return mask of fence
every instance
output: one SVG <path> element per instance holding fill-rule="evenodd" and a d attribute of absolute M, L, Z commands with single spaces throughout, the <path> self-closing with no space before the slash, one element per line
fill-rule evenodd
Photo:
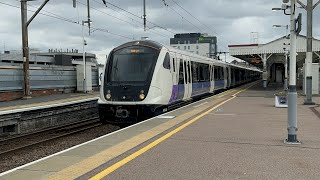
<path fill-rule="evenodd" d="M 77 78 L 76 67 L 64 66 L 48 66 L 34 65 L 30 67 L 30 82 L 31 90 L 44 89 L 49 89 L 60 88 L 58 89 L 72 88 L 76 89 L 77 83 Z M 22 66 L 0 66 L 0 91 L 15 91 L 23 89 L 23 70 Z M 98 67 L 92 67 L 92 86 L 97 88 L 99 81 Z"/>

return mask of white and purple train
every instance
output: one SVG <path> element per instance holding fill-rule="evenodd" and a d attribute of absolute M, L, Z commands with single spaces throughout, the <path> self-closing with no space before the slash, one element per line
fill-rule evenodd
<path fill-rule="evenodd" d="M 223 62 L 176 49 L 171 47 L 162 45 L 156 42 L 147 40 L 140 40 L 126 43 L 112 50 L 110 53 L 106 63 L 100 91 L 100 97 L 98 104 L 100 119 L 102 122 L 115 124 L 122 123 L 133 123 L 138 121 L 139 117 L 144 117 L 161 113 L 177 107 L 182 103 L 205 95 L 217 91 L 234 87 L 238 85 L 259 79 L 261 76 L 261 71 L 255 68 L 243 67 Z"/>

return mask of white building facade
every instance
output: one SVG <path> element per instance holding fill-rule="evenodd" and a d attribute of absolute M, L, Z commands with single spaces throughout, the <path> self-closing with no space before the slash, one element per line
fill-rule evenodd
<path fill-rule="evenodd" d="M 215 57 L 217 52 L 217 38 L 214 36 L 208 36 L 207 34 L 195 33 L 186 33 L 184 34 L 176 34 L 173 39 L 172 37 L 170 40 L 170 45 L 175 48 L 197 54 L 207 57 Z"/>

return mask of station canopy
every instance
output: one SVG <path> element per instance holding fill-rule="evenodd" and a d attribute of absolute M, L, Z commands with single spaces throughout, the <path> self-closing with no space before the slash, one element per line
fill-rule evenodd
<path fill-rule="evenodd" d="M 229 45 L 229 51 L 231 56 L 238 58 L 247 62 L 259 68 L 263 68 L 263 64 L 262 59 L 264 54 L 268 60 L 279 59 L 279 57 L 284 58 L 286 52 L 289 53 L 290 49 L 290 36 L 285 36 L 265 44 L 249 44 Z M 299 35 L 297 38 L 297 54 L 298 52 L 297 61 L 298 66 L 302 66 L 305 60 L 306 46 L 307 39 L 306 36 Z M 313 58 L 313 62 L 319 62 L 320 56 L 320 40 L 317 39 L 313 39 L 313 51 L 314 53 Z"/>

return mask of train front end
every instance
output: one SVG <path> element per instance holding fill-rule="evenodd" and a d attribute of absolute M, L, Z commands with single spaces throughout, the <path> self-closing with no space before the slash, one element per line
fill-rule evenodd
<path fill-rule="evenodd" d="M 114 124 L 123 123 L 134 123 L 138 121 L 138 118 L 148 116 L 154 107 L 146 102 L 147 97 L 152 98 L 151 96 L 157 96 L 161 95 L 158 90 L 151 87 L 150 86 L 158 58 L 162 47 L 158 44 L 151 41 L 135 41 L 127 43 L 116 48 L 110 53 L 106 64 L 105 71 L 101 86 L 99 103 L 99 110 L 100 120 L 105 123 L 110 123 Z"/>

